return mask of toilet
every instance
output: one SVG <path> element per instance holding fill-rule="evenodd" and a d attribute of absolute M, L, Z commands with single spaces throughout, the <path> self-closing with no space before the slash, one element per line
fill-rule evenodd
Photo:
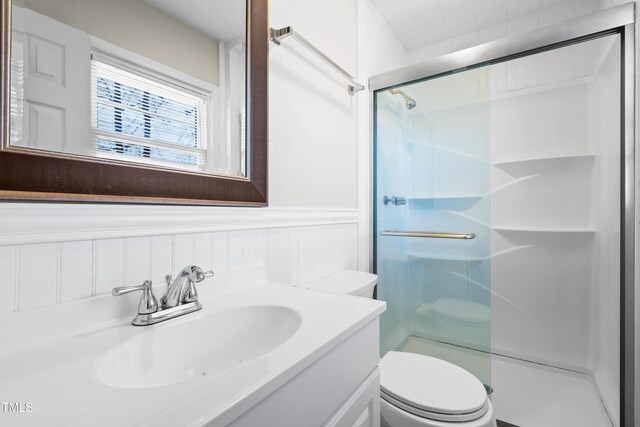
<path fill-rule="evenodd" d="M 472 374 L 458 366 L 440 359 L 413 353 L 390 351 L 380 361 L 380 387 L 381 427 L 496 427 L 491 401 L 488 398 L 484 385 Z M 377 276 L 373 274 L 347 270 L 300 286 L 316 291 L 372 298 Z"/>

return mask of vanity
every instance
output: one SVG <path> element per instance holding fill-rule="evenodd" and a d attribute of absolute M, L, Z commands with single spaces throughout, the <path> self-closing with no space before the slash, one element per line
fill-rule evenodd
<path fill-rule="evenodd" d="M 138 302 L 138 295 L 106 296 L 12 315 L 0 320 L 0 339 L 12 347 L 3 346 L 0 355 L 0 399 L 18 402 L 25 411 L 2 415 L 11 426 L 227 426 L 377 426 L 379 421 L 378 319 L 386 303 L 357 297 L 326 294 L 269 282 L 264 267 L 246 271 L 223 273 L 198 285 L 202 310 L 154 325 L 141 327 L 130 325 Z M 90 319 L 91 326 L 79 328 L 77 318 Z"/>

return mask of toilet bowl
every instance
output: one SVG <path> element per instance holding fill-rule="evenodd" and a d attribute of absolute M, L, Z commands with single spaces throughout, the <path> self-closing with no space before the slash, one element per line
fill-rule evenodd
<path fill-rule="evenodd" d="M 380 361 L 380 387 L 381 427 L 496 427 L 491 401 L 488 398 L 483 384 L 469 372 L 453 364 L 437 358 L 411 353 L 390 351 Z M 306 288 L 327 293 L 344 294 L 372 298 L 377 276 L 373 274 L 347 270 L 300 286 Z"/>

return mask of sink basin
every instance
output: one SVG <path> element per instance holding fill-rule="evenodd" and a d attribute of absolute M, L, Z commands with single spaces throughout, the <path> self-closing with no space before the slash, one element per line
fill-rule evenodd
<path fill-rule="evenodd" d="M 279 306 L 248 306 L 221 311 L 202 317 L 177 319 L 164 324 L 140 328 L 139 334 L 112 349 L 99 360 L 96 366 L 96 374 L 99 381 L 108 386 L 120 388 L 150 388 L 168 386 L 215 376 L 265 355 L 285 342 L 296 333 L 301 323 L 300 315 L 294 310 Z"/>

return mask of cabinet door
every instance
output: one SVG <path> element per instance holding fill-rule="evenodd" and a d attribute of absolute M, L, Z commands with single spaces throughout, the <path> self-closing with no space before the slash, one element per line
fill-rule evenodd
<path fill-rule="evenodd" d="M 377 427 L 380 425 L 379 414 L 379 398 L 380 397 L 376 396 L 371 398 L 371 399 L 360 415 L 353 424 L 353 427 Z M 378 414 L 375 413 L 377 407 Z"/>
<path fill-rule="evenodd" d="M 336 415 L 326 426 L 345 427 L 380 427 L 380 422 L 379 371 L 377 370 L 369 376 Z"/>

